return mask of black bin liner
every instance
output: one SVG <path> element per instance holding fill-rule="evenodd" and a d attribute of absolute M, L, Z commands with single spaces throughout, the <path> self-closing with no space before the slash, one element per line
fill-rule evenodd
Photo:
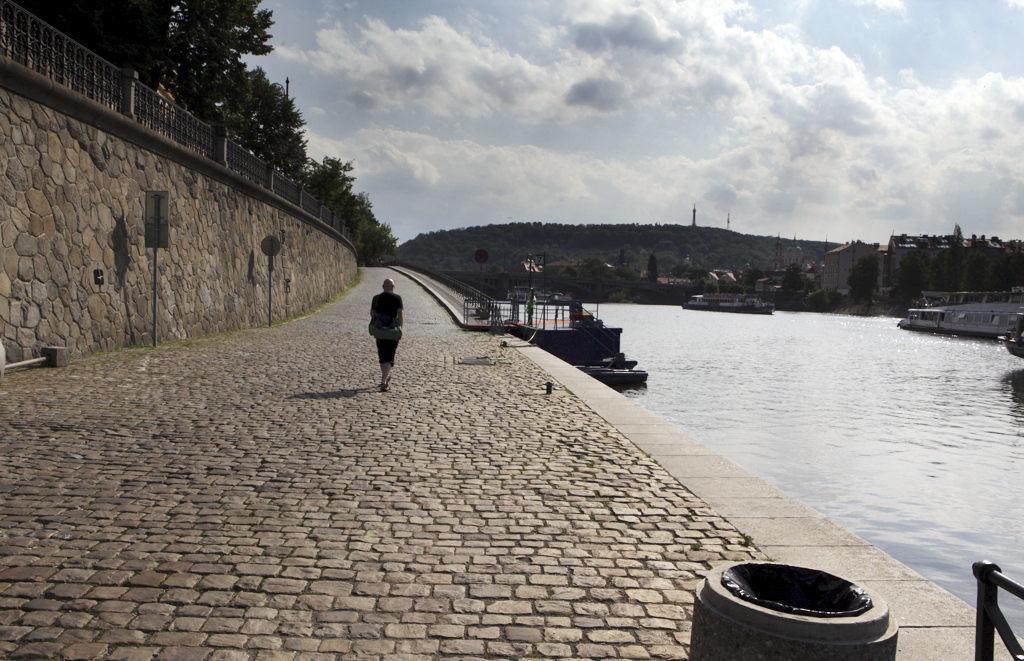
<path fill-rule="evenodd" d="M 748 563 L 735 566 L 723 572 L 721 581 L 723 586 L 736 597 L 772 610 L 799 615 L 824 618 L 835 617 L 850 617 L 862 614 L 872 607 L 871 599 L 862 588 L 846 580 L 823 571 L 780 564 L 758 563 Z"/>

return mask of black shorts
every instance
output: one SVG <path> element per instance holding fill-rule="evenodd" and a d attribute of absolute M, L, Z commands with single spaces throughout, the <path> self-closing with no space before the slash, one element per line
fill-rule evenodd
<path fill-rule="evenodd" d="M 376 343 L 379 360 L 380 363 L 393 363 L 394 361 L 399 340 L 376 339 Z"/>

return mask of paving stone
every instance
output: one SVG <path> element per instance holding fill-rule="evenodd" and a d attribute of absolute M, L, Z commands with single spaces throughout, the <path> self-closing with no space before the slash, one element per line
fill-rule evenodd
<path fill-rule="evenodd" d="M 688 613 L 701 572 L 732 556 L 762 558 L 734 529 L 569 391 L 540 397 L 547 374 L 494 337 L 458 331 L 424 292 L 397 276 L 408 318 L 391 392 L 379 393 L 373 341 L 365 335 L 365 307 L 386 272 L 366 268 L 364 283 L 314 316 L 268 329 L 239 332 L 157 349 L 120 351 L 76 361 L 60 373 L 41 371 L 8 374 L 0 389 L 0 612 L 0 658 L 93 654 L 112 659 L 214 659 L 480 656 L 679 658 L 688 643 Z M 462 365 L 457 357 L 492 357 L 494 365 Z"/>

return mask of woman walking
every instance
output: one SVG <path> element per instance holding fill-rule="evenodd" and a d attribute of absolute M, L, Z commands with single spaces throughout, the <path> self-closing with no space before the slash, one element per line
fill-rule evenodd
<path fill-rule="evenodd" d="M 389 278 L 383 281 L 383 292 L 373 297 L 371 304 L 371 310 L 369 332 L 376 340 L 377 349 L 381 372 L 380 391 L 385 392 L 389 390 L 392 371 L 398 344 L 402 334 L 403 316 L 403 303 L 401 297 L 394 293 L 395 282 Z"/>

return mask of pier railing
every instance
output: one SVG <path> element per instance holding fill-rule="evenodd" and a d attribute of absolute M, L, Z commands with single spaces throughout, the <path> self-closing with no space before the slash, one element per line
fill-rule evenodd
<path fill-rule="evenodd" d="M 989 561 L 974 562 L 972 569 L 978 583 L 975 652 L 975 661 L 993 661 L 995 652 L 995 633 L 998 633 L 1003 644 L 1015 661 L 1024 661 L 1024 649 L 1007 622 L 998 603 L 999 590 L 1002 589 L 1019 599 L 1024 600 L 1024 586 L 1011 580 L 1002 573 L 999 566 Z"/>
<path fill-rule="evenodd" d="M 138 123 L 163 137 L 226 167 L 236 174 L 292 203 L 352 241 L 351 233 L 345 222 L 299 185 L 289 180 L 271 164 L 261 159 L 237 142 L 230 139 L 223 127 L 212 126 L 198 119 L 187 110 L 139 81 L 136 72 L 129 68 L 123 68 L 103 58 L 10 0 L 0 0 L 0 56 L 30 69 L 54 82 Z"/>
<path fill-rule="evenodd" d="M 473 287 L 451 277 L 431 270 L 419 265 L 400 261 L 394 261 L 393 265 L 414 271 L 428 277 L 448 289 L 457 302 L 461 302 L 463 323 L 472 326 L 478 326 L 503 327 L 511 317 L 510 302 L 496 300 Z"/>

